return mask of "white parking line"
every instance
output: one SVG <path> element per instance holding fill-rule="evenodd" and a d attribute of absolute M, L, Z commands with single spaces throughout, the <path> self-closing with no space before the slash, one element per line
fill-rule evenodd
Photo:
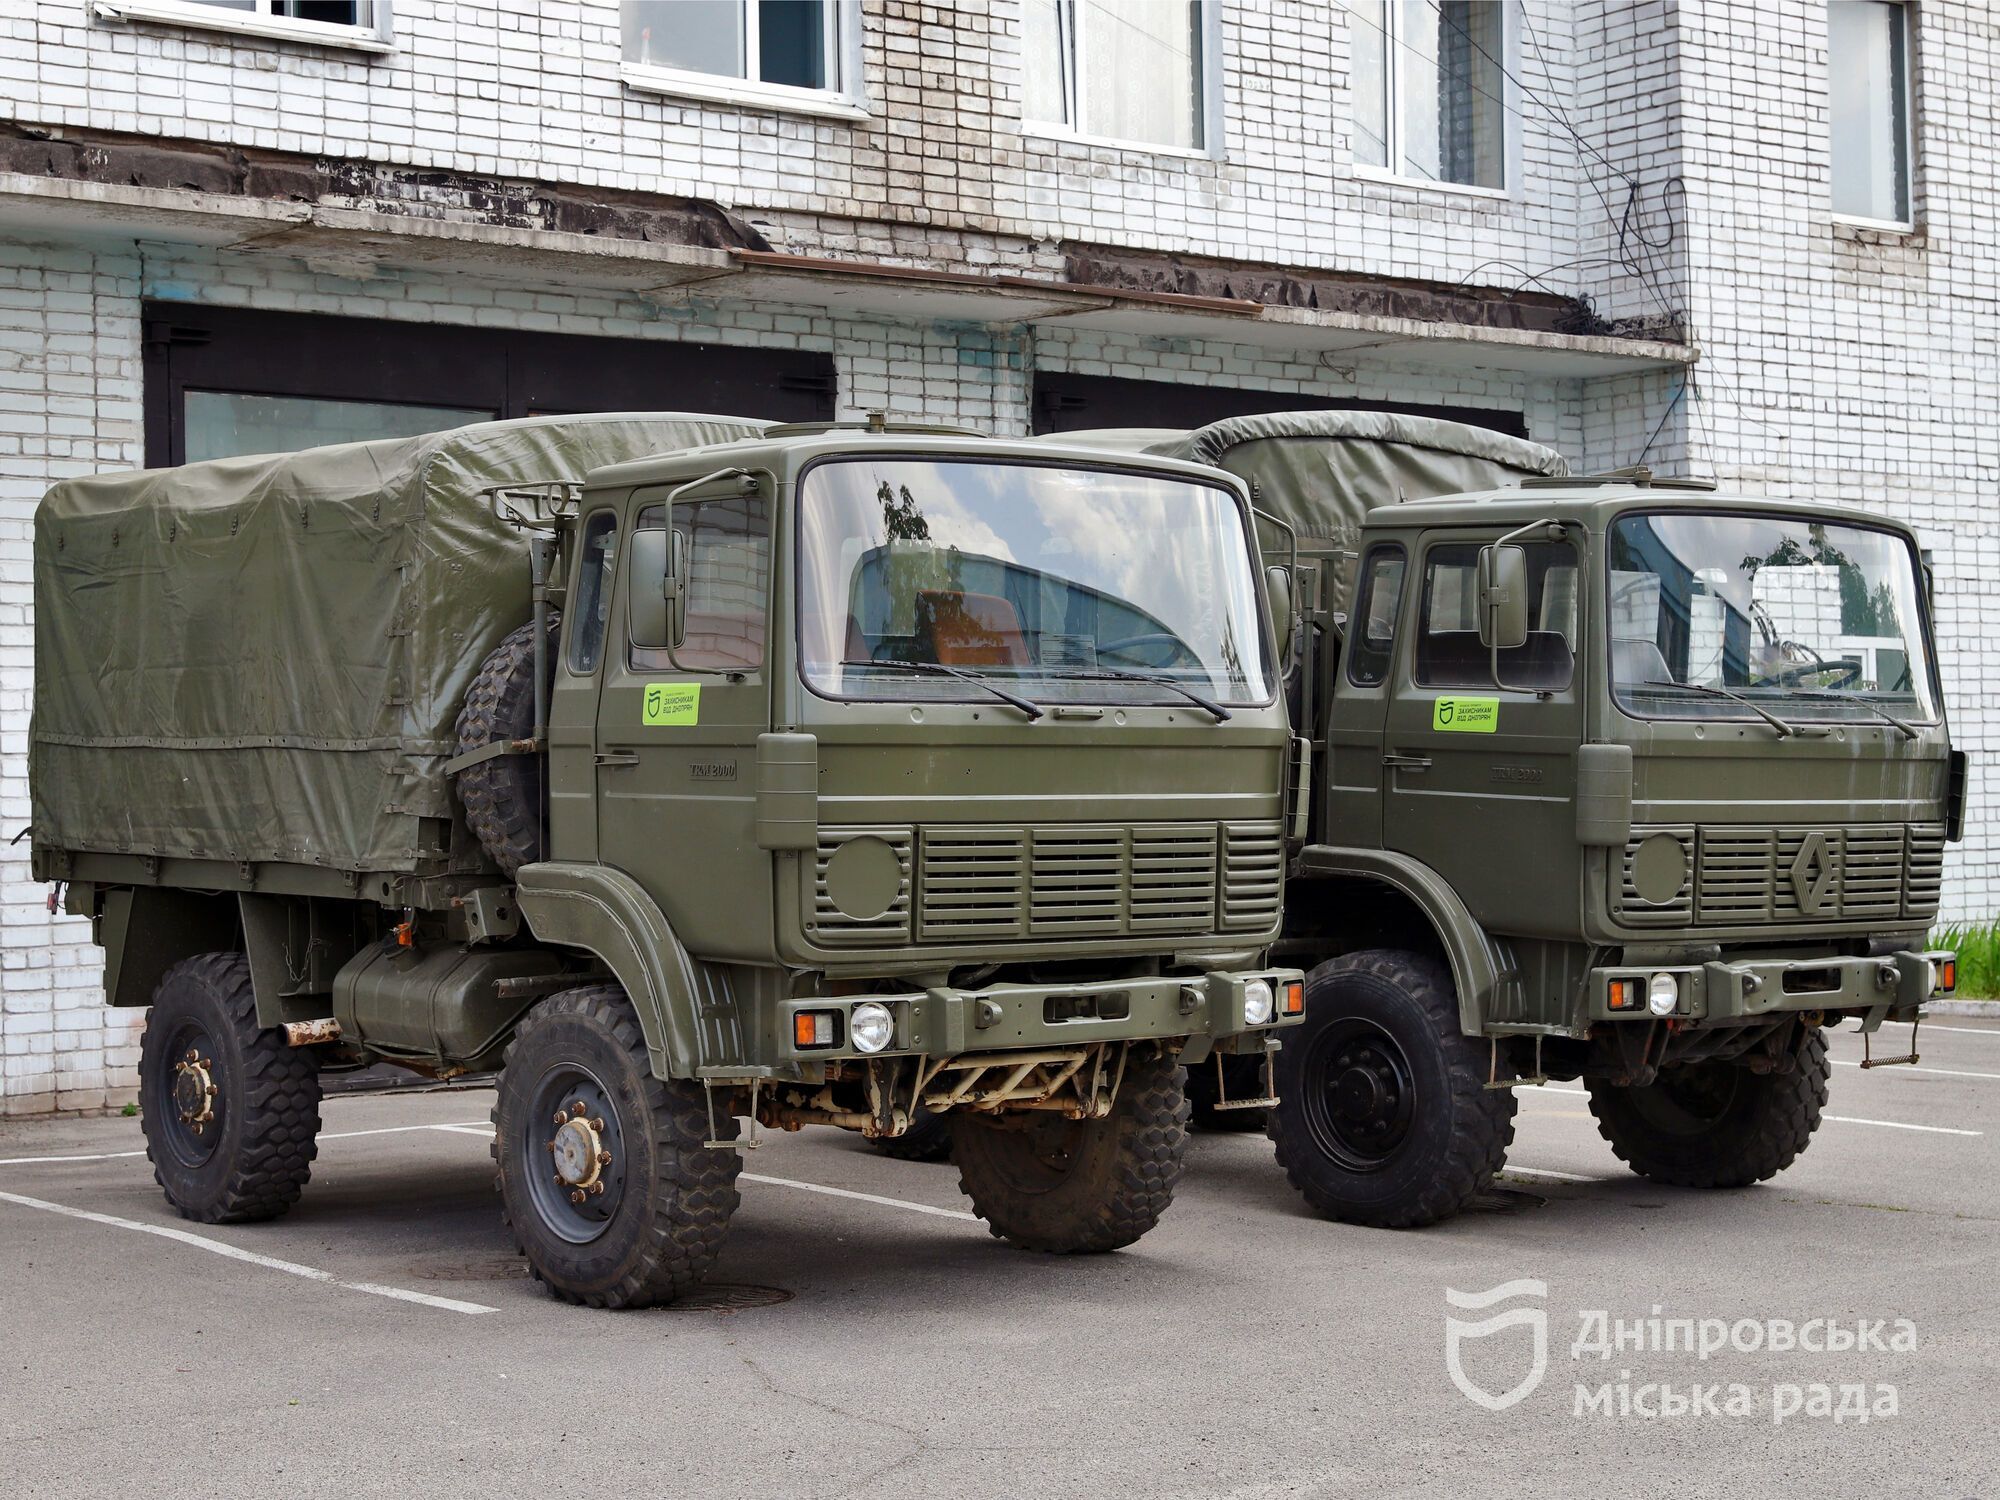
<path fill-rule="evenodd" d="M 2000 1027 L 1982 1027 L 1978 1028 L 1944 1025 L 1926 1020 L 1922 1026 L 1922 1032 L 1927 1033 L 1938 1031 L 1962 1034 L 1978 1035 L 1990 1038 L 2000 1038 Z"/>
<path fill-rule="evenodd" d="M 895 1198 L 800 1181 L 743 1172 L 740 1180 L 792 1188 L 807 1192 L 845 1198 L 928 1215 L 982 1223 L 977 1215 L 960 1210 L 942 1208 Z"/>
<path fill-rule="evenodd" d="M 1885 1068 L 1896 1073 L 1918 1073 L 1974 1079 L 2000 1080 L 2000 1073 L 1975 1072 L 1946 1069 L 1916 1064 L 1884 1064 L 1878 1060 L 1876 1067 L 1870 1072 L 1879 1072 Z M 1831 1059 L 1833 1065 L 1861 1069 L 1861 1062 L 1838 1059 Z"/>
<path fill-rule="evenodd" d="M 340 1132 L 323 1132 L 316 1139 L 323 1141 L 423 1131 L 462 1131 L 491 1136 L 491 1127 L 468 1124 L 424 1124 Z M 0 1166 L 96 1161 L 145 1157 L 147 1153 L 143 1150 L 106 1153 L 10 1158 L 0 1159 Z"/>
<path fill-rule="evenodd" d="M 1984 1135 L 1982 1131 L 1947 1127 L 1940 1127 L 1882 1120 L 1834 1115 L 1822 1115 L 1823 1120 L 1829 1121 L 1950 1135 L 1976 1137 Z"/>
<path fill-rule="evenodd" d="M 1608 1179 L 1547 1169 L 1538 1169 L 1516 1166 L 1509 1164 L 1502 1168 L 1499 1175 L 1504 1177 L 1508 1175 L 1541 1178 L 1578 1183 L 1611 1181 Z"/>
<path fill-rule="evenodd" d="M 344 1289 L 474 1316 L 498 1310 L 492 1307 L 378 1284 L 343 1280 L 328 1271 L 252 1252 L 175 1227 L 145 1223 L 67 1206 L 19 1194 L 0 1192 L 1 1202 L 167 1239 L 228 1258 Z"/>

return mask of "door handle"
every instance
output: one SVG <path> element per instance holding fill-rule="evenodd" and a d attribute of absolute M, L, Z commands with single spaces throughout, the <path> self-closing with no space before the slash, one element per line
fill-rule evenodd
<path fill-rule="evenodd" d="M 1382 764 L 1386 767 L 1402 770 L 1419 771 L 1430 769 L 1432 762 L 1429 756 L 1392 753 L 1382 756 Z"/>
<path fill-rule="evenodd" d="M 612 752 L 610 753 L 599 753 L 594 756 L 594 765 L 601 767 L 618 767 L 635 766 L 639 764 L 640 758 L 636 753 L 622 752 Z"/>

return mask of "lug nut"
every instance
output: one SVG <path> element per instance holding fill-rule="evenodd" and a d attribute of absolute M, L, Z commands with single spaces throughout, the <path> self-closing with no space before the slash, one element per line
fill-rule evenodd
<path fill-rule="evenodd" d="M 597 1161 L 599 1165 L 610 1165 L 612 1161 L 612 1154 L 607 1150 L 601 1150 L 597 1155 Z"/>
<path fill-rule="evenodd" d="M 585 1104 L 580 1101 L 575 1101 L 571 1107 L 571 1113 L 573 1117 L 581 1118 L 586 1115 L 587 1111 Z"/>
<path fill-rule="evenodd" d="M 590 1128 L 594 1131 L 601 1132 L 605 1130 L 606 1126 L 604 1119 L 600 1117 L 593 1117 L 589 1122 Z"/>
<path fill-rule="evenodd" d="M 568 1123 L 568 1117 L 566 1113 L 562 1112 L 558 1112 L 554 1118 L 554 1124 L 559 1127 Z"/>
<path fill-rule="evenodd" d="M 570 1194 L 570 1200 L 573 1204 L 580 1205 L 586 1200 L 587 1194 L 581 1189 L 575 1189 Z"/>
<path fill-rule="evenodd" d="M 593 1196 L 601 1196 L 605 1190 L 605 1185 L 601 1180 L 592 1184 L 589 1189 L 589 1193 Z"/>

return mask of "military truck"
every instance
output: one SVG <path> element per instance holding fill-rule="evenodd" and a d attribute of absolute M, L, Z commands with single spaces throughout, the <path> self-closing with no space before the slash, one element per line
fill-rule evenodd
<path fill-rule="evenodd" d="M 1954 987 L 1954 957 L 1924 943 L 1939 904 L 1944 847 L 1963 825 L 1967 760 L 1952 749 L 1931 640 L 1930 582 L 1916 536 L 1900 523 L 1823 503 L 1779 503 L 1637 471 L 1573 477 L 1556 451 L 1479 428 L 1383 413 L 1332 412 L 1234 418 L 1191 432 L 1072 433 L 1062 440 L 1210 463 L 1234 475 L 1298 537 L 1304 639 L 1289 691 L 1311 803 L 1303 836 L 1293 840 L 1282 957 L 1309 966 L 1307 1023 L 1282 1052 L 1269 1128 L 1288 1176 L 1318 1212 L 1356 1223 L 1415 1227 L 1454 1214 L 1491 1182 L 1511 1142 L 1517 1085 L 1582 1078 L 1601 1133 L 1635 1172 L 1690 1188 L 1747 1186 L 1790 1165 L 1818 1127 L 1830 1077 L 1824 1033 L 1851 1022 L 1868 1039 L 1869 1065 L 1916 1060 L 1872 1053 L 1883 1021 L 1916 1023 L 1925 1000 Z"/>
<path fill-rule="evenodd" d="M 1107 1252 L 1144 1235 L 1169 1203 L 1184 1152 L 1183 1068 L 1226 1056 L 1268 1060 L 1276 1029 L 1303 1013 L 1302 974 L 1268 962 L 1281 917 L 1287 730 L 1277 680 L 1289 590 L 1264 577 L 1242 485 L 1210 468 L 921 430 L 783 426 L 706 416 L 646 415 L 502 421 L 424 437 L 61 482 L 36 514 L 36 694 L 32 744 L 34 866 L 103 944 L 107 1002 L 149 1009 L 140 1054 L 140 1113 L 157 1180 L 182 1215 L 206 1222 L 271 1218 L 297 1200 L 314 1158 L 322 1073 L 384 1062 L 440 1078 L 497 1068 L 496 1185 L 523 1256 L 556 1296 L 605 1307 L 671 1300 L 711 1268 L 737 1200 L 738 1145 L 812 1123 L 894 1138 L 920 1108 L 949 1118 L 962 1186 L 997 1235 L 1039 1252 Z"/>

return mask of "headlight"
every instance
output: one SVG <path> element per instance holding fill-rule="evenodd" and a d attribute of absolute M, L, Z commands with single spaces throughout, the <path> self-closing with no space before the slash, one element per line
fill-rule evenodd
<path fill-rule="evenodd" d="M 1679 1004 L 1679 983 L 1674 975 L 1667 973 L 1656 973 L 1649 979 L 1648 1006 L 1652 1014 L 1662 1017 L 1671 1015 Z"/>
<path fill-rule="evenodd" d="M 849 1036 L 854 1049 L 864 1053 L 878 1053 L 893 1040 L 894 1019 L 890 1010 L 884 1005 L 873 1002 L 865 1002 L 854 1007 L 849 1016 Z"/>
<path fill-rule="evenodd" d="M 1271 985 L 1263 979 L 1252 979 L 1244 985 L 1244 1010 L 1246 1023 L 1253 1026 L 1267 1024 L 1272 1018 L 1275 1006 L 1274 994 Z"/>

